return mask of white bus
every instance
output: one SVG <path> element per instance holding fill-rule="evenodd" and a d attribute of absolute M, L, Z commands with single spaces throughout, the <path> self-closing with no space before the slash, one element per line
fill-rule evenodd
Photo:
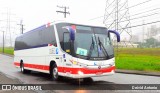
<path fill-rule="evenodd" d="M 120 36 L 119 33 L 115 31 L 109 30 L 103 26 L 86 25 L 82 24 L 72 23 L 63 21 L 61 22 L 55 22 L 46 24 L 27 32 L 16 38 L 15 44 L 14 55 L 14 64 L 15 66 L 20 68 L 22 73 L 26 73 L 32 71 L 37 71 L 46 73 L 50 74 L 50 75 L 53 80 L 57 80 L 59 75 L 60 76 L 75 78 L 86 78 L 96 76 L 109 75 L 114 74 L 115 70 L 115 62 L 113 46 L 110 39 L 110 33 L 114 33 L 115 34 L 117 38 L 117 42 L 121 41 L 120 40 Z"/>

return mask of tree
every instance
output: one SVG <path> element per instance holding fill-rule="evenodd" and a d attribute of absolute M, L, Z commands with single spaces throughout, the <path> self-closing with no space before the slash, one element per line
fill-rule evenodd
<path fill-rule="evenodd" d="M 145 42 L 144 46 L 149 47 L 158 47 L 160 43 L 160 41 L 159 43 L 156 39 L 152 38 L 148 38 L 150 39 L 146 39 L 146 44 Z"/>

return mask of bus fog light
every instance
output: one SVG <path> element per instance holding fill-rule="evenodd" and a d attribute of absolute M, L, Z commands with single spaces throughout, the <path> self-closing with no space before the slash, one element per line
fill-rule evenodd
<path fill-rule="evenodd" d="M 85 74 L 81 71 L 78 71 L 79 76 L 80 75 L 81 75 Z"/>

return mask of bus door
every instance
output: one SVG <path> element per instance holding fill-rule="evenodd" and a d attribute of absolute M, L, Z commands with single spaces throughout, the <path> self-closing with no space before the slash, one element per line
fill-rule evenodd
<path fill-rule="evenodd" d="M 64 55 L 63 53 L 63 60 L 62 58 L 63 62 L 62 60 L 63 64 L 63 67 L 72 67 L 72 65 L 70 61 L 68 60 L 71 59 L 72 59 L 71 53 L 72 49 L 71 51 L 71 45 L 69 32 L 64 32 L 63 35 L 63 49 L 65 53 Z M 63 69 L 64 72 L 68 72 L 68 70 L 64 68 Z"/>

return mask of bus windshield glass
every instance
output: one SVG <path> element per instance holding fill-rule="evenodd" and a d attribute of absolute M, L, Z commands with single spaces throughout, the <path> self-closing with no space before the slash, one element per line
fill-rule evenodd
<path fill-rule="evenodd" d="M 81 26 L 81 28 L 78 26 L 77 26 L 75 35 L 74 48 L 75 53 L 77 57 L 88 59 L 92 59 L 90 60 L 97 59 L 106 59 L 107 57 L 107 56 L 112 58 L 113 56 L 113 47 L 111 43 L 107 33 L 107 29 L 106 28 L 94 27 L 85 27 Z M 99 37 L 99 41 L 98 39 Z M 101 41 L 101 45 L 100 43 Z"/>
<path fill-rule="evenodd" d="M 82 25 L 77 25 L 73 24 L 75 25 L 70 24 L 69 26 L 73 27 L 73 28 L 75 31 L 75 38 L 73 46 L 74 54 L 73 56 L 84 59 L 91 60 L 104 60 L 109 59 L 114 57 L 113 47 L 111 43 L 110 39 L 108 35 L 107 29 L 103 27 L 86 26 Z"/>

